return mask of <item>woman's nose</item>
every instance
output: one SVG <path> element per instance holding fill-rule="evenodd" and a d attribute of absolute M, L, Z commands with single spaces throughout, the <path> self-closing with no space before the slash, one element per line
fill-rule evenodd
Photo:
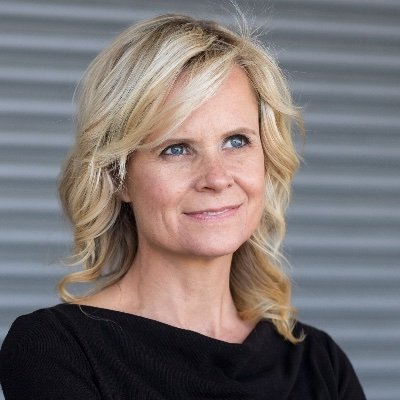
<path fill-rule="evenodd" d="M 223 190 L 232 186 L 234 181 L 231 171 L 227 167 L 222 159 L 221 155 L 214 155 L 212 156 L 204 157 L 198 171 L 198 178 L 196 182 L 196 189 L 199 191 L 212 191 L 219 192 Z"/>

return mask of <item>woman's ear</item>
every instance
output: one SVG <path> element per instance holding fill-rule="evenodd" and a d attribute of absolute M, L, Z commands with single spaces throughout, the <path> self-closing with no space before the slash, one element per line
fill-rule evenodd
<path fill-rule="evenodd" d="M 117 194 L 120 199 L 124 202 L 129 203 L 131 203 L 131 200 L 129 192 L 127 186 L 125 185 L 125 181 L 124 181 L 120 189 Z"/>

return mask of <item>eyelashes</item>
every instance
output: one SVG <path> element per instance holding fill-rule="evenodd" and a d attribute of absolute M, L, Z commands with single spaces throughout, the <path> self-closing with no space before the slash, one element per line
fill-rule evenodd
<path fill-rule="evenodd" d="M 162 151 L 160 155 L 169 156 L 180 156 L 185 155 L 189 153 L 189 146 L 183 143 L 178 143 L 169 146 Z"/>
<path fill-rule="evenodd" d="M 222 148 L 225 149 L 234 149 L 232 150 L 240 149 L 251 144 L 251 140 L 248 136 L 241 134 L 236 134 L 228 137 L 224 140 Z M 191 154 L 193 150 L 189 144 L 183 143 L 177 143 L 169 146 L 162 150 L 160 154 L 162 156 L 182 156 Z"/>
<path fill-rule="evenodd" d="M 239 134 L 237 135 L 233 135 L 229 137 L 225 140 L 225 144 L 224 148 L 235 148 L 235 149 L 243 147 L 249 144 L 250 144 L 250 140 L 247 136 Z M 231 145 L 229 146 L 226 145 Z"/>

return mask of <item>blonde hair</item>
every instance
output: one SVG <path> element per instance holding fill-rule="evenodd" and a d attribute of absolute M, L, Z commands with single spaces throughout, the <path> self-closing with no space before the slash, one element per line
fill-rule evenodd
<path fill-rule="evenodd" d="M 96 283 L 98 291 L 120 280 L 131 266 L 137 249 L 137 236 L 134 216 L 130 205 L 123 202 L 118 195 L 125 178 L 128 157 L 135 151 L 158 143 L 145 143 L 150 133 L 161 128 L 166 132 L 163 140 L 186 119 L 193 110 L 213 95 L 234 64 L 245 71 L 255 90 L 259 105 L 260 132 L 264 154 L 267 185 L 265 207 L 258 229 L 233 255 L 230 282 L 233 299 L 242 318 L 251 320 L 270 319 L 285 338 L 294 343 L 298 341 L 293 332 L 295 312 L 291 304 L 291 284 L 282 267 L 282 257 L 279 249 L 285 233 L 284 215 L 290 195 L 290 184 L 299 162 L 291 137 L 291 124 L 293 119 L 300 121 L 298 111 L 292 104 L 285 80 L 275 61 L 261 45 L 245 30 L 238 34 L 214 22 L 198 20 L 182 15 L 163 15 L 134 25 L 119 35 L 113 43 L 96 57 L 90 65 L 80 86 L 76 121 L 77 133 L 76 142 L 66 160 L 59 182 L 59 192 L 63 208 L 73 226 L 74 244 L 72 262 L 83 267 L 80 271 L 68 274 L 59 282 L 59 292 L 63 301 L 78 303 L 89 295 L 73 295 L 67 289 L 67 285 L 73 283 Z M 165 105 L 166 98 L 179 77 L 184 77 L 185 86 Z"/>

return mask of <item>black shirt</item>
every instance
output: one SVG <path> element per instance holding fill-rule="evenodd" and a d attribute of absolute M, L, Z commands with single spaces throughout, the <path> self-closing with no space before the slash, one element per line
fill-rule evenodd
<path fill-rule="evenodd" d="M 6 400 L 40 399 L 44 400 L 85 399 L 110 399 L 187 400 L 191 399 L 262 400 L 297 400 L 319 399 L 364 400 L 365 396 L 348 358 L 338 346 L 326 333 L 299 322 L 296 326 L 296 333 L 303 331 L 307 337 L 299 344 L 293 345 L 277 333 L 272 323 L 266 320 L 260 321 L 243 343 L 230 343 L 143 317 L 121 312 L 94 307 L 62 304 L 19 317 L 13 324 L 3 344 L 0 355 L 0 378 Z"/>

